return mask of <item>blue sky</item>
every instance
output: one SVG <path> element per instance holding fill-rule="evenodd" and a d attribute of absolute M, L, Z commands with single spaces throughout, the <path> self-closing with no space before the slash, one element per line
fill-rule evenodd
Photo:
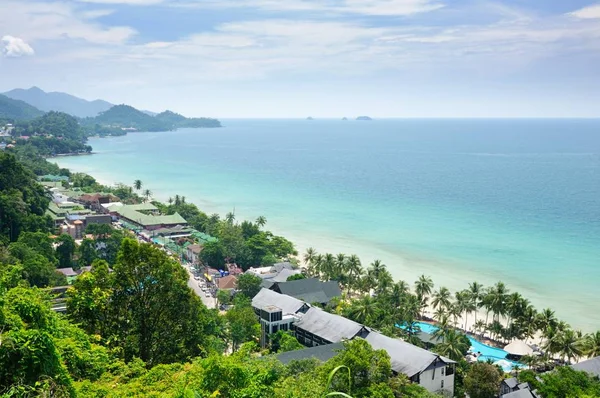
<path fill-rule="evenodd" d="M 170 109 L 190 116 L 243 117 L 337 117 L 367 114 L 377 117 L 600 117 L 600 3 L 581 0 L 507 0 L 503 1 L 463 0 L 51 0 L 3 0 L 0 5 L 0 91 L 36 85 L 47 91 L 63 91 L 89 99 L 99 98 L 152 110 Z"/>

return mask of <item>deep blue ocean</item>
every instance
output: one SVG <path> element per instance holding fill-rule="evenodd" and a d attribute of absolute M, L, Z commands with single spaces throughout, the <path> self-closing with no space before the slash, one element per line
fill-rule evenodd
<path fill-rule="evenodd" d="M 436 284 L 459 290 L 474 280 L 488 284 L 503 280 L 511 290 L 519 291 L 539 307 L 553 307 L 561 318 L 584 330 L 600 329 L 600 120 L 377 120 L 370 122 L 331 120 L 225 120 L 223 129 L 186 129 L 173 132 L 129 134 L 123 137 L 90 139 L 96 155 L 56 159 L 61 166 L 90 173 L 103 182 L 123 182 L 131 185 L 138 178 L 161 200 L 179 193 L 206 211 L 224 213 L 234 210 L 238 219 L 251 219 L 264 214 L 271 229 L 295 241 L 301 250 L 309 246 L 325 251 L 359 254 L 366 265 L 375 258 L 381 259 L 396 277 L 412 282 L 423 272 L 433 277 Z"/>

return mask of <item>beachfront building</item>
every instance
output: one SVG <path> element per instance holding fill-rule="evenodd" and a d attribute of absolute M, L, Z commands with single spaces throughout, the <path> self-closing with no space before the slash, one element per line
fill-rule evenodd
<path fill-rule="evenodd" d="M 267 346 L 269 339 L 269 335 L 280 330 L 291 330 L 301 344 L 310 348 L 304 350 L 300 350 L 291 355 L 297 359 L 308 358 L 314 355 L 322 357 L 333 356 L 336 346 L 339 350 L 339 343 L 356 338 L 363 338 L 375 349 L 384 349 L 390 357 L 393 373 L 406 375 L 411 381 L 420 385 L 431 392 L 453 395 L 454 389 L 455 362 L 449 359 L 398 339 L 393 339 L 365 326 L 338 315 L 332 314 L 310 305 L 299 299 L 263 288 L 252 300 L 253 309 L 259 317 L 261 326 L 261 346 Z"/>
<path fill-rule="evenodd" d="M 588 373 L 593 376 L 600 377 L 600 356 L 598 356 L 578 363 L 570 366 L 574 369 L 578 371 L 583 371 Z"/>
<path fill-rule="evenodd" d="M 270 283 L 269 289 L 279 293 L 294 297 L 308 303 L 326 305 L 334 298 L 341 297 L 342 293 L 338 281 L 329 281 L 323 282 L 316 278 L 309 278 L 290 281 L 287 281 L 287 277 L 292 275 L 285 275 L 285 269 L 279 273 L 279 275 L 271 280 L 273 282 L 263 281 L 263 284 Z M 286 278 L 283 280 L 279 280 L 282 275 Z"/>
<path fill-rule="evenodd" d="M 177 213 L 170 215 L 160 215 L 158 208 L 148 202 L 144 204 L 130 205 L 115 205 L 107 207 L 107 211 L 112 215 L 118 217 L 122 225 L 129 229 L 140 231 L 144 230 L 155 231 L 164 228 L 172 228 L 178 226 L 187 226 L 187 221 Z"/>

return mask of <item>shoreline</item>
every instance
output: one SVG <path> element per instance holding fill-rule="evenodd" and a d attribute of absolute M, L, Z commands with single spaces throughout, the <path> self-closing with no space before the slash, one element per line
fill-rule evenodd
<path fill-rule="evenodd" d="M 288 219 L 279 218 L 271 220 L 267 211 L 261 213 L 267 217 L 269 230 L 278 235 L 282 235 L 292 241 L 298 252 L 298 258 L 302 264 L 302 258 L 306 248 L 313 247 L 320 253 L 330 252 L 334 254 L 341 252 L 347 254 L 358 254 L 365 269 L 375 259 L 381 259 L 396 281 L 400 279 L 405 280 L 413 288 L 415 280 L 422 274 L 431 276 L 435 284 L 435 291 L 441 286 L 447 287 L 453 293 L 468 288 L 468 283 L 476 281 L 489 287 L 499 281 L 504 281 L 511 292 L 519 292 L 531 301 L 538 311 L 549 306 L 556 312 L 559 319 L 567 319 L 572 326 L 585 332 L 595 331 L 598 326 L 591 321 L 585 322 L 586 315 L 573 319 L 566 316 L 572 307 L 568 301 L 562 306 L 544 304 L 550 294 L 537 293 L 523 287 L 509 279 L 483 273 L 472 272 L 479 264 L 468 266 L 457 261 L 398 252 L 372 242 L 357 241 L 350 237 L 332 235 L 322 228 L 297 228 L 287 223 Z M 178 191 L 177 193 L 186 195 L 189 202 L 197 205 L 200 210 L 208 214 L 216 212 L 222 215 L 231 210 L 226 208 L 218 202 L 201 198 L 196 194 Z M 81 171 L 90 174 L 102 185 L 113 185 L 123 181 L 107 173 L 97 174 L 90 169 Z M 153 198 L 163 202 L 176 193 L 168 188 L 155 187 Z M 256 209 L 250 209 L 239 206 L 238 220 L 253 219 Z M 148 177 L 148 186 L 152 185 L 152 179 Z M 585 314 L 592 314 L 586 307 Z M 69 167 L 77 172 L 77 168 Z"/>

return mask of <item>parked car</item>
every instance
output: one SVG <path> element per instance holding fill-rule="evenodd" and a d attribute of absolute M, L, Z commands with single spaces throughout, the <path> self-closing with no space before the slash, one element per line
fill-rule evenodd
<path fill-rule="evenodd" d="M 210 297 L 211 296 L 209 292 L 206 292 L 205 295 L 206 297 Z"/>

